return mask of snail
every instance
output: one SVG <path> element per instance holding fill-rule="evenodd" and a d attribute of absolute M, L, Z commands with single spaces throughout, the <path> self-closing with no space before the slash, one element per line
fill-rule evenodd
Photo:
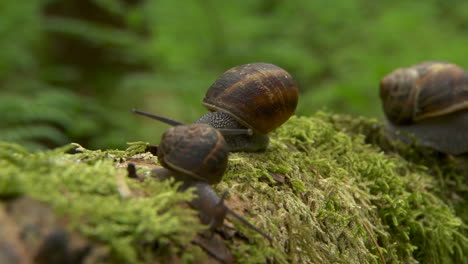
<path fill-rule="evenodd" d="M 189 202 L 190 206 L 199 212 L 200 218 L 203 224 L 207 224 L 212 231 L 222 226 L 227 214 L 231 215 L 266 238 L 271 242 L 272 239 L 247 221 L 224 204 L 224 200 L 226 193 L 220 198 L 210 185 L 220 182 L 227 166 L 228 158 L 228 148 L 223 136 L 220 131 L 206 124 L 192 124 L 190 125 L 176 126 L 171 128 L 164 133 L 162 137 L 161 143 L 158 148 L 158 160 L 163 167 L 152 171 L 153 176 L 160 179 L 164 179 L 172 177 L 183 183 L 180 190 L 185 190 L 191 187 L 195 188 L 194 193 L 198 196 Z M 129 176 L 134 177 L 135 170 L 129 166 Z"/>
<path fill-rule="evenodd" d="M 267 63 L 252 63 L 235 67 L 228 70 L 217 79 L 208 90 L 203 100 L 203 105 L 212 112 L 205 114 L 194 123 L 205 123 L 217 128 L 251 129 L 253 135 L 226 135 L 225 139 L 230 151 L 240 151 L 253 152 L 265 150 L 269 142 L 268 133 L 281 125 L 293 115 L 298 102 L 298 88 L 290 73 L 275 65 Z M 133 113 L 144 115 L 167 123 L 171 125 L 184 125 L 180 122 L 133 109 Z"/>
<path fill-rule="evenodd" d="M 468 153 L 468 72 L 457 65 L 445 62 L 425 62 L 406 68 L 400 68 L 385 76 L 380 83 L 380 95 L 387 120 L 387 133 L 391 138 L 398 139 L 406 143 L 411 143 L 413 134 L 416 138 L 419 144 L 430 147 L 441 152 L 456 155 Z"/>

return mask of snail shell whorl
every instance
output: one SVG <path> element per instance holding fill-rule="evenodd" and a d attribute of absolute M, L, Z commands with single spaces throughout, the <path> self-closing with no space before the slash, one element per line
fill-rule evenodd
<path fill-rule="evenodd" d="M 402 68 L 398 69 L 384 77 L 380 83 L 380 94 L 385 114 L 392 123 L 400 125 L 407 125 L 422 120 L 462 110 L 468 108 L 468 73 L 458 66 L 453 64 L 441 62 L 424 62 L 408 68 Z"/>
<path fill-rule="evenodd" d="M 245 126 L 251 128 L 258 133 L 265 134 L 278 127 L 293 115 L 298 102 L 298 89 L 296 84 L 290 74 L 281 68 L 272 64 L 264 63 L 253 63 L 235 67 L 228 70 L 211 86 L 207 92 L 203 101 L 203 105 L 211 111 L 217 111 L 229 113 Z"/>
<path fill-rule="evenodd" d="M 228 158 L 228 150 L 224 138 L 218 130 L 206 124 L 192 124 L 194 125 L 178 126 L 171 128 L 164 133 L 162 137 L 161 143 L 158 148 L 158 159 L 162 166 L 182 173 L 203 181 L 213 184 L 220 182 L 227 166 Z"/>

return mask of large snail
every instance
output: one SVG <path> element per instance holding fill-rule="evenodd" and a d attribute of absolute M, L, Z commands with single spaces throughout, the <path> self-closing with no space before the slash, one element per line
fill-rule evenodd
<path fill-rule="evenodd" d="M 198 196 L 189 203 L 192 208 L 196 209 L 199 213 L 202 223 L 209 225 L 212 230 L 217 229 L 222 225 L 227 214 L 232 215 L 250 228 L 256 231 L 266 238 L 271 241 L 270 237 L 255 227 L 224 204 L 224 195 L 220 198 L 210 185 L 220 182 L 226 169 L 228 158 L 228 149 L 223 136 L 220 131 L 207 124 L 192 124 L 188 125 L 176 126 L 168 130 L 163 134 L 162 139 L 157 151 L 158 160 L 163 167 L 153 170 L 153 176 L 160 179 L 172 177 L 179 181 L 184 182 L 180 190 L 185 190 L 190 187 L 195 187 L 194 193 Z M 129 171 L 133 174 L 135 169 Z"/>
<path fill-rule="evenodd" d="M 468 73 L 458 66 L 454 64 L 443 62 L 424 62 L 410 67 L 397 69 L 384 77 L 380 83 L 380 95 L 386 117 L 388 121 L 387 131 L 390 136 L 408 143 L 412 141 L 412 134 L 417 138 L 419 144 L 430 147 L 441 152 L 457 155 L 468 152 Z"/>
<path fill-rule="evenodd" d="M 243 151 L 254 152 L 266 149 L 269 141 L 267 133 L 283 124 L 295 111 L 298 101 L 298 88 L 291 75 L 283 69 L 275 65 L 266 63 L 251 63 L 232 68 L 225 72 L 208 90 L 202 103 L 208 110 L 213 111 L 202 116 L 194 123 L 205 123 L 217 128 L 247 128 L 253 131 L 252 135 L 231 135 L 225 136 L 229 151 Z M 182 125 L 183 123 L 133 109 L 134 113 L 145 115 L 172 125 Z"/>

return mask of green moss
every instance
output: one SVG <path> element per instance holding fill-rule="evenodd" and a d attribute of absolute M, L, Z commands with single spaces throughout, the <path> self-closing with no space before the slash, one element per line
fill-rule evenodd
<path fill-rule="evenodd" d="M 394 157 L 400 165 L 397 170 L 407 170 L 428 175 L 436 183 L 425 186 L 430 190 L 447 204 L 455 209 L 457 215 L 461 217 L 465 223 L 468 219 L 468 212 L 466 208 L 468 204 L 467 196 L 468 198 L 468 156 L 460 157 L 455 157 L 437 152 L 428 148 L 421 147 L 416 144 L 410 145 L 406 145 L 399 142 L 392 142 L 384 137 L 383 129 L 383 125 L 375 119 L 360 118 L 347 115 L 335 115 L 319 114 L 328 121 L 334 124 L 335 128 L 347 134 L 352 137 L 365 135 L 364 142 L 377 146 L 386 153 L 386 155 Z M 406 173 L 399 171 L 400 174 Z"/>
<path fill-rule="evenodd" d="M 235 153 L 230 155 L 230 161 L 223 181 L 216 186 L 217 192 L 229 191 L 227 204 L 272 237 L 274 241 L 271 246 L 259 235 L 234 220 L 230 221 L 246 238 L 237 238 L 227 243 L 239 263 L 263 263 L 270 259 L 280 263 L 382 263 L 380 252 L 387 263 L 467 263 L 468 245 L 465 213 L 459 209 L 466 205 L 465 199 L 452 199 L 454 194 L 463 195 L 467 188 L 464 176 L 437 154 L 416 148 L 393 145 L 382 137 L 382 126 L 378 121 L 367 119 L 318 113 L 308 118 L 294 117 L 272 134 L 268 151 L 260 153 Z M 191 193 L 176 193 L 177 184 L 150 180 L 139 182 L 125 177 L 126 172 L 120 162 L 145 156 L 149 167 L 156 159 L 148 154 L 138 154 L 146 148 L 147 143 L 137 141 L 126 151 L 90 151 L 77 146 L 78 154 L 64 154 L 74 145 L 47 152 L 30 153 L 18 146 L 5 143 L 0 145 L 0 165 L 3 169 L 0 179 L 0 196 L 7 197 L 24 193 L 49 203 L 60 213 L 72 216 L 74 228 L 110 246 L 115 257 L 119 260 L 147 262 L 165 251 L 169 254 L 178 253 L 184 261 L 190 262 L 204 254 L 199 248 L 187 246 L 202 226 L 195 224 L 192 211 L 178 204 L 191 198 Z M 165 250 L 154 252 L 143 245 L 156 242 Z M 119 186 L 119 179 L 126 183 L 132 195 L 128 196 Z"/>
<path fill-rule="evenodd" d="M 240 153 L 231 156 L 236 162 L 231 162 L 223 183 L 217 188 L 239 194 L 245 202 L 252 201 L 246 208 L 250 216 L 257 216 L 257 224 L 274 236 L 276 248 L 283 251 L 289 261 L 307 263 L 381 263 L 380 256 L 370 236 L 376 239 L 388 263 L 409 263 L 417 261 L 424 263 L 463 263 L 468 253 L 466 230 L 462 220 L 456 216 L 451 201 L 439 195 L 439 181 L 445 179 L 431 173 L 435 169 L 429 169 L 419 162 L 412 163 L 394 152 L 385 154 L 381 145 L 369 144 L 371 140 L 382 140 L 381 126 L 377 121 L 319 113 L 309 118 L 292 118 L 273 134 L 270 146 L 266 152 L 250 154 Z M 286 184 L 272 186 L 270 181 L 259 182 L 261 175 L 282 171 L 286 177 Z M 439 171 L 447 171 L 446 166 L 440 166 Z M 368 233 L 364 225 L 372 232 Z"/>
<path fill-rule="evenodd" d="M 138 183 L 126 177 L 126 170 L 118 169 L 110 152 L 90 151 L 79 148 L 82 152 L 76 155 L 64 154 L 69 150 L 77 146 L 73 145 L 47 152 L 28 153 L 16 145 L 1 143 L 0 148 L 0 165 L 3 169 L 0 182 L 0 197 L 10 197 L 14 195 L 25 194 L 52 205 L 59 214 L 70 216 L 72 220 L 72 227 L 86 235 L 108 245 L 115 259 L 132 263 L 141 262 L 147 262 L 142 251 L 152 243 L 158 242 L 160 246 L 171 243 L 174 247 L 171 249 L 174 253 L 189 242 L 201 228 L 191 210 L 178 206 L 179 203 L 190 199 L 194 196 L 189 192 L 177 192 L 178 185 L 171 181 L 157 182 L 150 180 Z M 120 188 L 127 186 L 130 191 L 130 196 L 125 196 Z M 110 151 L 124 156 L 125 152 Z"/>

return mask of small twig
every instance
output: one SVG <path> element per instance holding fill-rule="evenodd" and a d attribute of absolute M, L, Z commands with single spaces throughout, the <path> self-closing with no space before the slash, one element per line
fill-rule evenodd
<path fill-rule="evenodd" d="M 383 264 L 386 264 L 384 257 L 379 245 L 378 244 L 369 227 L 360 219 L 358 219 L 358 220 L 364 228 L 369 235 L 376 248 L 378 252 L 380 257 Z"/>

